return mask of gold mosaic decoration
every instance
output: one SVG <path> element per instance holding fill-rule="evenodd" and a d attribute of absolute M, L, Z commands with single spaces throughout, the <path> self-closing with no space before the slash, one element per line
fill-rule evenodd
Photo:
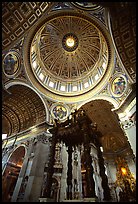
<path fill-rule="evenodd" d="M 35 76 L 41 85 L 52 92 L 57 93 L 64 95 L 70 96 L 79 95 L 86 92 L 95 87 L 104 75 L 108 64 L 108 48 L 107 43 L 103 35 L 97 27 L 91 22 L 83 18 L 73 15 L 69 15 L 68 14 L 61 15 L 50 20 L 43 24 L 37 31 L 32 41 L 31 48 L 31 55 L 30 57 L 32 70 Z"/>

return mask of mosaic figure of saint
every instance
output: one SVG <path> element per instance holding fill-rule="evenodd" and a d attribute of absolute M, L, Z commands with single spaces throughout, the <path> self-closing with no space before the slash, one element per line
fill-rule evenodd
<path fill-rule="evenodd" d="M 18 67 L 18 60 L 16 56 L 12 54 L 9 54 L 9 56 L 8 54 L 4 60 L 4 67 L 6 74 L 11 75 L 15 73 Z"/>
<path fill-rule="evenodd" d="M 56 106 L 53 110 L 53 112 L 56 118 L 58 119 L 62 119 L 67 115 L 67 111 L 64 107 L 60 106 Z"/>
<path fill-rule="evenodd" d="M 125 88 L 126 83 L 123 77 L 118 77 L 118 78 L 114 80 L 113 86 L 114 94 L 122 94 Z"/>

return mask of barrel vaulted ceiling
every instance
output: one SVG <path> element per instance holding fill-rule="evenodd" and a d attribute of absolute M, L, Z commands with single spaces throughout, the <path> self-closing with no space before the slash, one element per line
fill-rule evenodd
<path fill-rule="evenodd" d="M 28 62 L 23 70 L 32 74 L 36 79 L 34 85 L 39 83 L 43 90 L 48 90 L 53 94 L 58 94 L 65 97 L 77 95 L 82 95 L 95 88 L 102 80 L 109 67 L 107 66 L 111 58 L 111 46 L 105 30 L 94 21 L 87 17 L 87 12 L 93 11 L 93 15 L 97 15 L 94 10 L 99 9 L 99 17 L 102 13 L 101 5 L 110 11 L 111 19 L 111 27 L 113 39 L 121 59 L 133 83 L 135 83 L 136 69 L 135 60 L 136 62 L 135 47 L 136 36 L 135 31 L 135 5 L 130 3 L 123 4 L 119 3 L 105 3 L 97 4 L 96 2 L 85 4 L 77 2 L 2 2 L 2 43 L 3 55 L 14 48 L 15 44 L 26 35 L 32 37 L 25 46 L 27 49 L 19 51 L 26 56 L 22 59 L 22 63 Z M 8 88 L 8 92 L 3 89 L 2 110 L 2 132 L 11 135 L 17 133 L 44 121 L 46 117 L 46 113 L 44 105 L 38 95 L 31 89 L 25 86 L 19 85 L 15 85 Z M 95 100 L 85 104 L 83 108 L 91 119 L 98 124 L 98 130 L 102 132 L 104 136 L 102 142 L 106 153 L 115 153 L 125 149 L 129 149 L 126 154 L 132 154 L 127 140 L 119 126 L 117 117 L 111 110 L 113 107 L 106 101 L 101 100 L 99 101 Z M 41 67 L 41 71 L 36 69 L 36 65 Z M 71 47 L 67 45 L 67 39 L 70 44 L 73 43 Z M 31 79 L 30 75 L 25 80 Z M 48 20 L 44 21 L 44 16 L 47 20 L 48 15 Z M 90 77 L 94 76 L 95 81 Z M 9 77 L 7 81 L 11 81 Z M 72 102 L 70 98 L 68 102 Z"/>
<path fill-rule="evenodd" d="M 34 91 L 29 88 L 25 86 L 19 85 L 13 85 L 15 86 L 11 86 L 8 90 L 8 93 L 4 91 L 3 95 L 2 104 L 2 132 L 8 134 L 8 136 L 14 134 L 18 133 L 31 127 L 46 121 L 45 120 L 45 114 L 46 116 L 44 105 L 39 97 Z"/>
<path fill-rule="evenodd" d="M 101 136 L 101 143 L 104 149 L 105 156 L 111 157 L 112 158 L 116 153 L 120 154 L 120 151 L 122 155 L 128 156 L 132 154 L 132 151 L 128 142 L 127 138 L 124 134 L 119 124 L 118 116 L 112 111 L 111 110 L 113 107 L 114 106 L 110 103 L 106 101 L 102 100 L 94 100 L 96 101 L 92 101 L 82 106 L 89 118 L 97 124 L 97 130 L 101 132 L 103 136 L 102 138 Z"/>

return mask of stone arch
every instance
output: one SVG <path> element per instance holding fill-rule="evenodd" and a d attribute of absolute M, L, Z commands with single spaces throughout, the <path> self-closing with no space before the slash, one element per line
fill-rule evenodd
<path fill-rule="evenodd" d="M 11 153 L 8 159 L 6 167 L 4 171 L 4 173 L 2 177 L 2 190 L 3 188 L 2 197 L 2 201 L 5 202 L 10 202 L 11 200 L 12 195 L 14 191 L 19 174 L 23 164 L 23 160 L 25 156 L 26 152 L 25 146 L 24 145 L 20 145 Z"/>
<path fill-rule="evenodd" d="M 102 97 L 95 97 L 95 98 L 87 103 L 84 103 L 84 105 L 81 104 L 81 108 L 86 112 L 86 114 L 92 122 L 96 126 L 97 130 L 101 133 L 100 141 L 102 145 L 104 153 L 104 156 L 109 159 L 110 158 L 114 155 L 115 155 L 119 153 L 124 154 L 124 156 L 128 156 L 126 154 L 126 148 L 129 152 L 129 154 L 133 154 L 132 153 L 128 140 L 128 139 L 125 134 L 121 127 L 119 117 L 117 113 L 113 110 L 116 110 L 120 107 L 115 107 L 113 103 L 110 103 L 115 99 L 111 100 L 110 101 L 110 97 L 100 98 Z"/>
<path fill-rule="evenodd" d="M 109 96 L 102 95 L 99 95 L 95 96 L 91 98 L 86 101 L 84 101 L 78 105 L 77 109 L 78 109 L 84 105 L 85 104 L 92 101 L 97 100 L 104 100 L 109 102 L 113 105 L 113 109 L 111 110 L 115 110 L 118 109 L 120 104 L 119 103 L 117 100 Z"/>
<path fill-rule="evenodd" d="M 24 147 L 25 152 L 24 157 L 25 157 L 27 153 L 27 149 L 25 145 L 23 144 L 18 144 L 20 145 L 16 146 L 15 147 L 9 155 L 9 158 L 8 156 L 7 163 L 9 161 L 12 156 L 13 153 L 17 150 L 19 149 L 17 148 Z"/>
<path fill-rule="evenodd" d="M 10 80 L 10 82 L 6 83 L 5 84 L 5 88 L 8 90 L 11 86 L 16 85 L 22 85 L 27 87 L 34 91 L 39 97 L 41 100 L 45 108 L 46 116 L 46 122 L 50 123 L 50 117 L 48 105 L 46 101 L 39 92 L 40 91 L 38 91 L 33 87 L 28 84 L 22 80 L 23 81 L 15 79 L 14 80 Z"/>
<path fill-rule="evenodd" d="M 3 118 L 3 128 L 5 132 L 3 133 L 9 133 L 8 136 L 19 133 L 19 132 L 26 131 L 28 128 L 33 127 L 37 125 L 45 124 L 45 122 L 50 125 L 49 122 L 50 117 L 50 113 L 48 107 L 49 106 L 45 103 L 45 99 L 40 95 L 40 98 L 39 96 L 34 89 L 24 82 L 22 83 L 23 82 L 19 80 L 15 80 L 14 82 L 12 81 L 6 84 L 5 86 L 9 93 L 5 93 L 3 100 L 2 108 L 3 108 L 2 114 Z M 5 114 L 7 118 L 8 116 L 9 122 L 10 120 L 9 126 L 5 127 L 4 118 Z"/>

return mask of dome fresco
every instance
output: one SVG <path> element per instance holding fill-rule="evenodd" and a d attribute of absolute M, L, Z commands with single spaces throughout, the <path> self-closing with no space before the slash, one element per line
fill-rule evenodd
<path fill-rule="evenodd" d="M 59 93 L 60 95 L 71 96 L 79 95 L 88 91 L 94 88 L 104 75 L 106 71 L 108 63 L 109 53 L 108 47 L 105 38 L 102 33 L 97 26 L 93 23 L 82 17 L 75 15 L 61 14 L 60 16 L 53 18 L 45 23 L 39 27 L 34 35 L 31 45 L 31 54 L 30 58 L 32 71 L 39 82 L 43 87 L 55 93 Z"/>

